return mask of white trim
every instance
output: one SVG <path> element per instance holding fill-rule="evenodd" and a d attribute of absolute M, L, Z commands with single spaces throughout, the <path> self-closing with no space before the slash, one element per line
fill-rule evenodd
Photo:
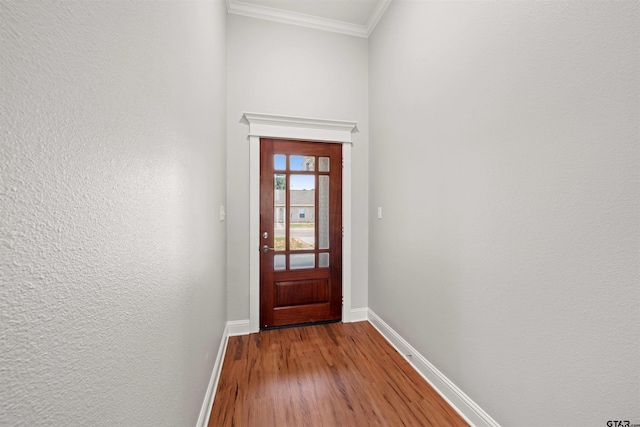
<path fill-rule="evenodd" d="M 500 427 L 500 425 L 432 364 L 414 348 L 402 337 L 369 308 L 368 313 L 369 321 L 387 340 L 412 366 L 465 420 L 473 426 L 484 427 Z"/>
<path fill-rule="evenodd" d="M 342 320 L 345 324 L 353 321 L 351 317 L 351 294 L 352 272 L 352 208 L 351 204 L 352 176 L 352 171 L 351 167 L 352 161 L 352 148 L 351 144 L 343 144 L 342 154 L 343 158 L 342 183 L 342 215 L 343 227 L 342 276 L 342 295 L 343 299 Z"/>
<path fill-rule="evenodd" d="M 392 0 L 379 0 L 379 1 L 375 8 L 366 25 L 367 33 L 367 37 L 369 37 L 386 11 L 388 7 Z"/>
<path fill-rule="evenodd" d="M 378 0 L 378 3 L 365 25 L 361 25 L 337 20 L 304 14 L 245 2 L 238 0 L 227 0 L 227 11 L 234 14 L 300 26 L 366 38 L 370 35 L 386 10 L 391 0 Z"/>
<path fill-rule="evenodd" d="M 209 421 L 212 407 L 217 389 L 218 384 L 227 347 L 230 325 L 231 322 L 227 322 L 223 334 L 211 375 L 200 412 L 196 427 L 206 427 Z"/>
<path fill-rule="evenodd" d="M 357 131 L 357 122 L 338 120 L 307 118 L 292 116 L 271 115 L 258 113 L 245 113 L 243 117 L 246 122 L 250 124 L 249 136 L 254 136 L 266 138 L 300 139 L 316 141 L 352 143 L 352 132 Z"/>
<path fill-rule="evenodd" d="M 351 322 L 355 322 L 366 321 L 368 320 L 368 309 L 369 308 L 366 307 L 362 308 L 356 308 L 351 310 Z"/>
<path fill-rule="evenodd" d="M 229 321 L 227 322 L 228 332 L 228 336 L 237 336 L 248 335 L 250 332 L 250 322 L 248 318 L 244 320 Z"/>
<path fill-rule="evenodd" d="M 357 130 L 357 122 L 337 120 L 317 119 L 254 113 L 245 113 L 243 119 L 249 126 L 249 180 L 250 184 L 249 199 L 249 246 L 250 250 L 249 257 L 250 264 L 249 279 L 250 318 L 249 332 L 259 332 L 259 325 L 260 241 L 260 137 L 267 137 L 343 143 L 343 161 L 342 184 L 343 200 L 342 204 L 343 240 L 342 290 L 343 299 L 342 322 L 351 322 L 351 232 L 352 228 L 351 207 L 351 133 Z"/>

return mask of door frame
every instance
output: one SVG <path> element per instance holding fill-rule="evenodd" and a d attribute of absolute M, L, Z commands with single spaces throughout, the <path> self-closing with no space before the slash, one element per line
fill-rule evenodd
<path fill-rule="evenodd" d="M 351 163 L 352 133 L 357 131 L 357 122 L 349 121 L 297 117 L 256 113 L 244 113 L 243 122 L 249 124 L 249 173 L 250 189 L 249 228 L 250 268 L 249 277 L 250 333 L 259 332 L 260 284 L 260 138 L 294 139 L 314 142 L 335 143 L 342 144 L 343 167 L 342 184 L 342 217 L 343 227 L 342 292 L 343 298 L 342 321 L 346 323 L 351 322 L 351 238 L 352 234 L 351 201 Z"/>

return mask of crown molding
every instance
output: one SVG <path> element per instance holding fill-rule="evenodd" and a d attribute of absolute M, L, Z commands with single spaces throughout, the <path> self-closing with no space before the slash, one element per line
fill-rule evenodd
<path fill-rule="evenodd" d="M 377 4 L 366 25 L 367 37 L 369 37 L 384 14 L 392 0 L 379 0 Z"/>
<path fill-rule="evenodd" d="M 388 6 L 391 0 L 378 0 L 378 4 L 365 26 L 326 18 L 324 18 L 258 5 L 248 3 L 238 0 L 226 0 L 228 13 L 238 14 L 244 16 L 263 19 L 327 31 L 350 35 L 359 37 L 368 38 Z"/>

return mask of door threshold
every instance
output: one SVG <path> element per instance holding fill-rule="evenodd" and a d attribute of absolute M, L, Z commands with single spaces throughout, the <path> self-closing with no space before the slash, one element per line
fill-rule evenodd
<path fill-rule="evenodd" d="M 339 319 L 335 320 L 329 320 L 313 322 L 302 323 L 289 325 L 275 326 L 268 327 L 264 328 L 260 328 L 260 332 L 264 331 L 290 328 L 299 327 L 311 326 L 328 324 L 335 323 L 341 323 L 343 319 Z"/>

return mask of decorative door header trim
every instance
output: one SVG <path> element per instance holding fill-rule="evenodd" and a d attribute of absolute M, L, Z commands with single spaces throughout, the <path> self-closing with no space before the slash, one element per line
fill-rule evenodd
<path fill-rule="evenodd" d="M 323 119 L 289 116 L 255 113 L 244 113 L 243 120 L 249 124 L 249 136 L 282 138 L 287 139 L 296 139 L 333 142 L 352 143 L 352 133 L 357 131 L 357 122 L 340 120 Z"/>

